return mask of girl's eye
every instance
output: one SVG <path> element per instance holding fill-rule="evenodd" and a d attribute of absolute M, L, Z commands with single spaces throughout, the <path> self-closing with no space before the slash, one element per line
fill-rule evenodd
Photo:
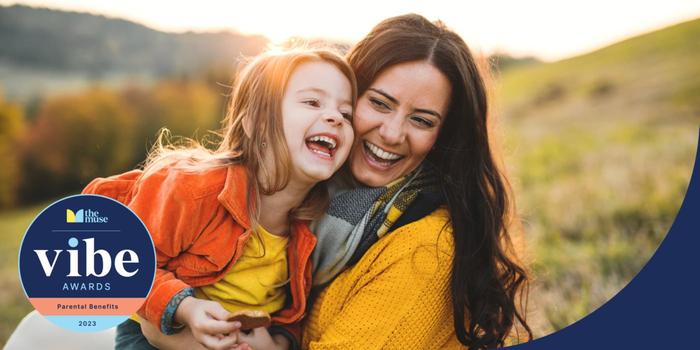
<path fill-rule="evenodd" d="M 319 100 L 315 99 L 310 99 L 302 101 L 302 103 L 306 104 L 313 107 L 320 107 L 320 103 Z"/>
<path fill-rule="evenodd" d="M 414 116 L 410 119 L 417 123 L 421 126 L 427 128 L 429 128 L 434 126 L 434 123 L 431 121 L 422 117 Z"/>
<path fill-rule="evenodd" d="M 370 97 L 369 100 L 372 105 L 379 110 L 390 110 L 390 109 L 389 105 L 378 99 Z"/>

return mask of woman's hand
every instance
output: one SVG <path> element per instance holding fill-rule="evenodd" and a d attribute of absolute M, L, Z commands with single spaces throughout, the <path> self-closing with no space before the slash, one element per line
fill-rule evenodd
<path fill-rule="evenodd" d="M 192 336 L 198 342 L 205 347 L 213 350 L 234 348 L 239 341 L 240 329 L 240 322 L 232 322 L 226 321 L 231 314 L 218 303 L 213 301 L 199 299 L 192 297 L 185 297 L 177 308 L 175 315 L 175 321 L 179 323 L 187 325 Z"/>
<path fill-rule="evenodd" d="M 239 340 L 240 343 L 247 344 L 255 350 L 287 350 L 290 346 L 288 339 L 282 335 L 271 336 L 266 328 L 260 327 L 252 330 L 247 334 L 240 331 Z"/>

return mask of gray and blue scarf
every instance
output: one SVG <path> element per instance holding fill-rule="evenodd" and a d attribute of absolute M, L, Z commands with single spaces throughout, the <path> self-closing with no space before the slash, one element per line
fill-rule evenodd
<path fill-rule="evenodd" d="M 347 267 L 354 265 L 377 240 L 397 227 L 428 214 L 441 203 L 435 170 L 425 163 L 411 173 L 383 187 L 345 186 L 338 181 L 331 183 L 332 197 L 328 209 L 321 219 L 313 223 L 311 227 L 317 238 L 317 245 L 313 253 L 313 286 L 321 286 L 330 282 Z M 422 205 L 413 205 L 420 196 Z M 408 209 L 411 213 L 406 215 Z"/>

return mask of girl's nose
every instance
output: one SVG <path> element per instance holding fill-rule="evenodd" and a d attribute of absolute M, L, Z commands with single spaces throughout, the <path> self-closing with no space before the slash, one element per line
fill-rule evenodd
<path fill-rule="evenodd" d="M 336 111 L 332 110 L 327 112 L 323 118 L 324 121 L 330 125 L 335 126 L 339 126 L 342 122 L 343 117 L 342 115 L 339 111 L 335 110 Z"/>

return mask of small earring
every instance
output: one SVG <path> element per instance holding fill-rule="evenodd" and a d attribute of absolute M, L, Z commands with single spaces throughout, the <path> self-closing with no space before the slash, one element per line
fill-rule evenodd
<path fill-rule="evenodd" d="M 262 147 L 266 147 L 266 142 L 262 142 L 261 145 Z"/>

